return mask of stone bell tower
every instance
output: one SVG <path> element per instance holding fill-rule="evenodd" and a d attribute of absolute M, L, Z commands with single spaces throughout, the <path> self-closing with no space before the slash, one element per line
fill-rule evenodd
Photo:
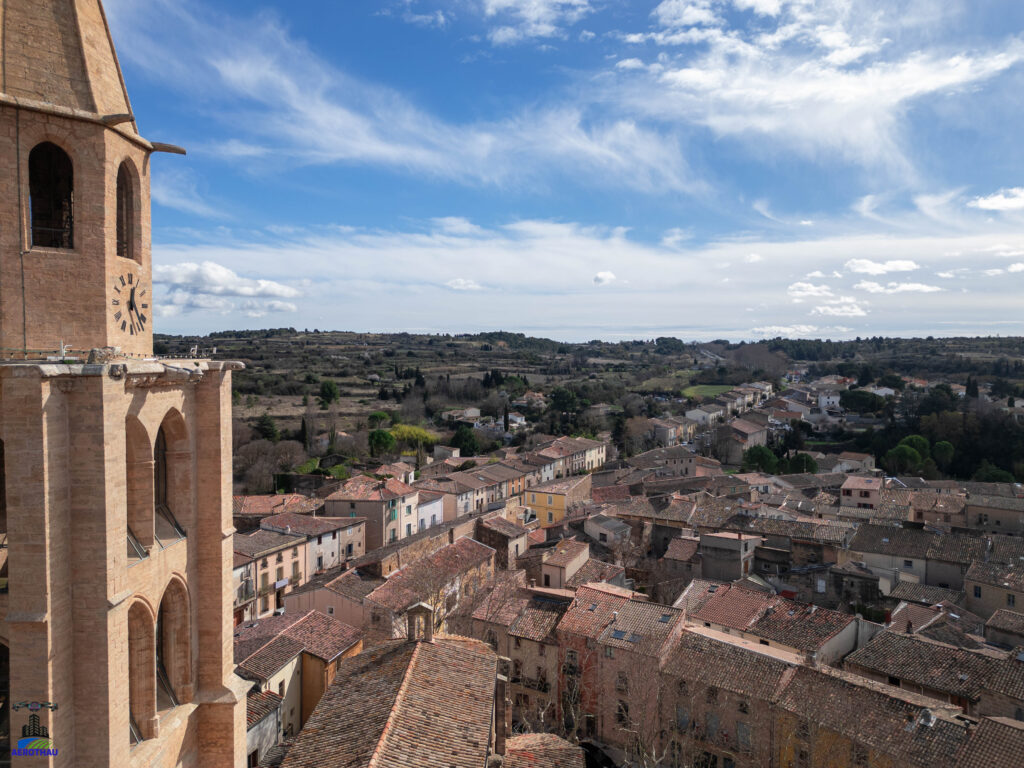
<path fill-rule="evenodd" d="M 0 0 L 0 526 L 0 687 L 10 684 L 0 711 L 0 741 L 7 732 L 17 765 L 88 766 L 241 766 L 245 759 L 245 686 L 232 672 L 231 370 L 239 364 L 201 360 L 158 360 L 153 357 L 149 193 L 151 153 L 181 149 L 145 140 L 138 132 L 100 0 Z"/>

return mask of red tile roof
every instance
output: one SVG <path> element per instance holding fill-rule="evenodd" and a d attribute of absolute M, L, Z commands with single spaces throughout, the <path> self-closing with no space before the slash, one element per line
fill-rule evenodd
<path fill-rule="evenodd" d="M 493 549 L 468 537 L 463 537 L 441 548 L 432 554 L 415 561 L 395 572 L 380 586 L 368 595 L 368 599 L 397 613 L 403 611 L 410 606 L 425 600 L 428 596 L 454 581 L 458 577 L 492 559 L 495 553 Z"/>
<path fill-rule="evenodd" d="M 504 768 L 585 768 L 586 763 L 583 749 L 566 741 L 557 735 L 544 733 L 533 733 L 514 736 L 507 740 L 505 758 L 503 764 Z"/>
<path fill-rule="evenodd" d="M 301 513 L 310 512 L 323 506 L 323 500 L 304 496 L 300 494 L 271 494 L 267 495 L 236 495 L 232 497 L 233 505 L 233 515 L 242 516 L 266 516 L 288 511 Z"/>
<path fill-rule="evenodd" d="M 268 516 L 261 521 L 261 527 L 266 528 L 285 529 L 290 528 L 289 533 L 310 536 L 317 536 L 354 525 L 365 523 L 365 518 L 359 517 L 327 517 L 296 514 L 291 512 Z"/>
<path fill-rule="evenodd" d="M 594 588 L 588 585 L 577 589 L 575 599 L 559 623 L 557 629 L 559 633 L 569 633 L 583 636 L 596 640 L 612 620 L 614 612 L 619 610 L 629 600 L 628 596 Z"/>
<path fill-rule="evenodd" d="M 1024 760 L 1024 722 L 1001 717 L 985 717 L 980 720 L 963 749 L 956 764 L 960 768 L 1019 768 Z"/>
<path fill-rule="evenodd" d="M 251 558 L 255 558 L 287 548 L 305 544 L 305 537 L 300 535 L 291 535 L 260 529 L 248 534 L 234 533 L 233 538 L 233 548 L 235 552 Z"/>
<path fill-rule="evenodd" d="M 416 493 L 415 489 L 394 478 L 388 478 L 382 481 L 364 476 L 356 476 L 345 482 L 342 487 L 328 496 L 327 500 L 356 501 L 384 501 Z"/>
<path fill-rule="evenodd" d="M 270 691 L 250 691 L 247 696 L 247 706 L 246 710 L 247 722 L 247 729 L 249 729 L 280 708 L 283 699 L 275 693 Z"/>
<path fill-rule="evenodd" d="M 283 764 L 284 768 L 369 768 L 426 768 L 481 768 L 488 756 L 497 664 L 496 654 L 482 642 L 460 638 L 440 638 L 431 643 L 400 640 L 388 642 L 339 663 L 337 675 L 297 738 Z"/>
<path fill-rule="evenodd" d="M 762 615 L 775 599 L 771 594 L 733 587 L 719 588 L 701 607 L 689 615 L 693 621 L 708 622 L 735 629 L 745 630 Z"/>

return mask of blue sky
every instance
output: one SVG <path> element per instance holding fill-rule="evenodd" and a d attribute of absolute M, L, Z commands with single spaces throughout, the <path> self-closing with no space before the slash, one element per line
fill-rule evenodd
<path fill-rule="evenodd" d="M 288 325 L 313 329 L 448 332 L 506 329 L 570 340 L 678 336 L 684 339 L 1024 333 L 1024 120 L 1024 5 L 1017 0 L 643 0 L 265 0 L 106 0 L 105 5 L 140 128 L 147 138 L 187 146 L 188 157 L 156 156 L 152 166 L 154 267 L 159 331 L 176 333 Z"/>

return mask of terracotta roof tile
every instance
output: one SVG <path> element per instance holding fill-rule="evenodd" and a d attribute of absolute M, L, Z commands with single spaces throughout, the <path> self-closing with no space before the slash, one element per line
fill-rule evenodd
<path fill-rule="evenodd" d="M 457 577 L 495 557 L 493 549 L 470 538 L 463 537 L 429 555 L 419 559 L 395 572 L 381 585 L 368 595 L 368 599 L 395 612 L 399 612 L 424 599 L 429 592 L 451 582 Z"/>
<path fill-rule="evenodd" d="M 997 659 L 921 638 L 892 631 L 885 631 L 876 636 L 869 644 L 853 652 L 845 660 L 847 667 L 859 666 L 877 673 L 898 678 L 920 686 L 976 701 L 989 682 L 999 663 Z"/>
<path fill-rule="evenodd" d="M 727 586 L 717 590 L 702 606 L 690 614 L 692 621 L 707 622 L 735 629 L 745 630 L 758 619 L 774 600 L 774 596 L 767 593 Z"/>
<path fill-rule="evenodd" d="M 986 718 L 981 719 L 962 751 L 957 762 L 958 768 L 1019 768 L 1024 758 L 1024 722 L 1003 718 Z"/>
<path fill-rule="evenodd" d="M 264 529 L 271 528 L 283 529 L 290 528 L 290 533 L 308 536 L 317 536 L 353 526 L 365 523 L 365 518 L 357 517 L 329 517 L 305 515 L 288 512 L 266 517 L 261 521 L 261 525 Z"/>
<path fill-rule="evenodd" d="M 606 582 L 624 574 L 625 570 L 623 566 L 605 562 L 590 557 L 571 578 L 567 580 L 565 586 L 569 589 L 575 589 L 586 584 L 597 582 Z"/>
<path fill-rule="evenodd" d="M 854 621 L 854 617 L 840 612 L 793 601 L 777 598 L 762 616 L 750 626 L 749 631 L 760 638 L 778 642 L 801 651 L 814 652 L 820 650 L 828 641 Z"/>
<path fill-rule="evenodd" d="M 919 529 L 908 529 L 896 526 L 886 526 L 870 524 L 864 524 L 859 527 L 848 548 L 853 551 L 910 558 L 925 559 L 933 542 L 937 538 L 937 534 Z"/>
<path fill-rule="evenodd" d="M 400 640 L 388 642 L 339 663 L 336 677 L 296 739 L 283 764 L 284 768 L 367 768 L 372 760 L 375 768 L 480 768 L 488 755 L 497 661 L 496 655 L 483 642 L 441 637 L 431 643 Z"/>
<path fill-rule="evenodd" d="M 660 656 L 663 647 L 677 623 L 682 620 L 683 614 L 680 610 L 659 604 L 629 600 L 621 606 L 613 622 L 606 627 L 598 640 L 601 644 L 622 649 L 649 656 Z"/>
<path fill-rule="evenodd" d="M 233 538 L 233 547 L 235 552 L 254 558 L 283 549 L 305 543 L 305 536 L 285 534 L 259 529 L 249 534 L 234 533 Z"/>
<path fill-rule="evenodd" d="M 503 764 L 504 768 L 585 768 L 586 763 L 583 749 L 566 741 L 554 734 L 540 733 L 533 733 L 514 736 L 507 740 L 505 758 Z"/>
<path fill-rule="evenodd" d="M 250 691 L 247 696 L 246 705 L 247 729 L 252 727 L 280 708 L 283 699 L 272 691 Z"/>
<path fill-rule="evenodd" d="M 576 590 L 576 597 L 560 621 L 557 628 L 558 632 L 579 635 L 596 640 L 613 618 L 613 612 L 619 610 L 630 598 L 625 595 L 612 593 L 589 586 L 582 586 Z"/>

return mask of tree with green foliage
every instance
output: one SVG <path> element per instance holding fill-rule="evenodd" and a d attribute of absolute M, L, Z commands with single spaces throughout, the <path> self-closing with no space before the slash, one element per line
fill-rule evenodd
<path fill-rule="evenodd" d="M 459 448 L 461 456 L 469 457 L 474 456 L 479 452 L 480 448 L 478 439 L 472 429 L 467 424 L 460 424 L 456 430 L 451 442 L 452 447 Z"/>
<path fill-rule="evenodd" d="M 276 442 L 280 439 L 280 434 L 275 421 L 269 412 L 264 412 L 257 421 L 254 427 L 255 431 L 264 439 Z"/>
<path fill-rule="evenodd" d="M 765 446 L 758 445 L 751 448 L 743 453 L 742 468 L 744 472 L 757 471 L 769 474 L 775 474 L 778 466 L 778 459 L 772 451 Z"/>
<path fill-rule="evenodd" d="M 789 474 L 807 473 L 812 474 L 817 473 L 819 469 L 816 461 L 808 453 L 798 453 L 786 461 L 780 463 L 779 471 Z"/>
<path fill-rule="evenodd" d="M 913 448 L 909 445 L 901 443 L 887 452 L 884 456 L 882 462 L 885 469 L 892 474 L 904 474 L 912 471 L 921 465 L 923 460 L 921 455 Z"/>
<path fill-rule="evenodd" d="M 858 375 L 857 386 L 860 387 L 865 387 L 874 381 L 875 376 L 871 366 L 865 365 L 860 370 Z"/>
<path fill-rule="evenodd" d="M 966 396 L 972 398 L 979 398 L 979 389 L 977 379 L 970 376 L 968 376 L 966 387 Z"/>
<path fill-rule="evenodd" d="M 507 403 L 503 409 L 503 426 L 505 433 L 509 432 L 510 426 L 510 416 L 509 411 Z"/>
<path fill-rule="evenodd" d="M 953 459 L 955 452 L 954 445 L 948 441 L 939 441 L 932 447 L 931 454 L 938 467 L 944 472 L 948 469 Z"/>
<path fill-rule="evenodd" d="M 399 442 L 411 447 L 416 447 L 431 446 L 437 440 L 436 436 L 427 430 L 418 426 L 406 424 L 396 424 L 390 431 L 394 438 Z"/>
<path fill-rule="evenodd" d="M 340 398 L 340 391 L 336 382 L 330 379 L 324 379 L 321 383 L 319 394 L 319 398 L 322 408 L 327 409 L 325 408 Z"/>
<path fill-rule="evenodd" d="M 575 412 L 577 407 L 577 396 L 573 391 L 563 387 L 556 387 L 551 394 L 551 408 L 557 412 Z"/>
<path fill-rule="evenodd" d="M 922 460 L 926 459 L 930 457 L 930 444 L 927 438 L 917 434 L 912 434 L 902 439 L 899 444 L 908 446 L 916 451 Z"/>
<path fill-rule="evenodd" d="M 377 429 L 370 432 L 368 438 L 368 443 L 371 456 L 378 456 L 392 452 L 395 448 L 396 442 L 395 438 L 388 430 Z"/>
<path fill-rule="evenodd" d="M 860 389 L 845 390 L 840 393 L 840 405 L 845 409 L 859 413 L 871 413 L 879 411 L 883 409 L 885 405 L 885 399 L 869 391 Z"/>
<path fill-rule="evenodd" d="M 383 411 L 374 411 L 367 416 L 367 421 L 371 429 L 378 429 L 385 422 L 390 421 L 389 415 Z"/>
<path fill-rule="evenodd" d="M 1014 483 L 1016 479 L 1013 474 L 994 465 L 993 465 L 986 459 L 981 462 L 981 464 L 978 469 L 972 477 L 973 481 L 992 483 Z"/>

